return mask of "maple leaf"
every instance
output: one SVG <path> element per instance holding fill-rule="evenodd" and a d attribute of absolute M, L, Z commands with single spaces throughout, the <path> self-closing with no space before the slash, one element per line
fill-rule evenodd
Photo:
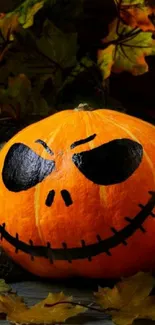
<path fill-rule="evenodd" d="M 20 297 L 13 293 L 9 293 L 11 294 L 4 295 L 0 295 L 0 314 L 3 313 L 7 315 L 9 315 L 13 313 L 19 312 L 23 312 L 27 310 L 28 308 L 25 304 L 22 297 Z"/>
<path fill-rule="evenodd" d="M 98 51 L 97 58 L 98 63 L 101 69 L 104 80 L 110 74 L 110 70 L 116 73 L 119 73 L 123 71 L 127 71 L 131 73 L 136 76 L 144 73 L 148 71 L 148 65 L 145 60 L 145 56 L 151 55 L 155 55 L 155 42 L 152 38 L 152 32 L 144 32 L 139 29 L 133 29 L 129 26 L 125 25 L 116 18 L 109 26 L 109 33 L 107 37 L 103 40 L 103 44 L 108 46 L 108 49 L 106 48 Z M 113 45 L 110 48 L 109 45 Z"/>
<path fill-rule="evenodd" d="M 3 36 L 5 40 L 10 40 L 11 42 L 14 38 L 14 32 L 20 31 L 19 30 L 20 28 L 18 18 L 18 14 L 16 14 L 8 13 L 8 14 L 3 16 L 0 20 L 0 29 Z"/>
<path fill-rule="evenodd" d="M 10 307 L 10 296 L 5 297 L 5 312 L 7 315 L 7 320 L 13 322 L 22 324 L 26 323 L 33 324 L 31 323 L 39 324 L 43 323 L 50 324 L 54 322 L 63 322 L 67 319 L 71 317 L 75 316 L 86 311 L 87 308 L 77 305 L 71 305 L 72 297 L 65 296 L 63 292 L 59 293 L 54 293 L 56 294 L 49 293 L 47 297 L 43 300 L 32 307 L 28 308 L 24 305 L 22 305 L 20 300 L 18 297 L 14 309 Z M 3 301 L 3 297 L 0 296 L 0 302 Z M 1 309 L 1 304 L 0 307 Z M 8 308 L 9 305 L 9 310 Z"/>
<path fill-rule="evenodd" d="M 155 27 L 150 18 L 151 15 L 155 13 L 155 5 L 154 7 L 148 6 L 146 6 L 146 1 L 144 0 L 140 0 L 135 2 L 130 0 L 122 0 L 120 4 L 118 4 L 119 8 L 120 16 L 123 21 L 124 22 L 129 25 L 133 28 L 139 28 L 144 31 L 150 31 L 154 32 L 155 31 Z"/>
<path fill-rule="evenodd" d="M 21 25 L 22 23 L 23 28 L 28 28 L 32 26 L 34 21 L 34 15 L 43 7 L 44 3 L 45 2 L 41 1 L 39 2 L 38 2 L 31 7 L 27 9 L 26 15 L 19 17 L 19 21 Z"/>
<path fill-rule="evenodd" d="M 23 118 L 25 115 L 34 114 L 42 116 L 46 116 L 50 113 L 52 114 L 53 112 L 49 107 L 46 101 L 42 96 L 40 92 L 40 89 L 36 87 L 32 88 L 30 80 L 29 80 L 25 74 L 20 74 L 16 76 L 8 78 L 8 86 L 5 90 L 5 88 L 0 88 L 0 113 L 4 115 L 4 114 L 15 119 L 19 119 L 22 115 Z"/>
<path fill-rule="evenodd" d="M 21 3 L 21 5 L 16 8 L 13 13 L 14 14 L 18 14 L 18 20 L 20 24 L 21 24 L 23 28 L 28 28 L 32 26 L 34 21 L 34 17 L 35 15 L 44 5 L 49 3 L 50 4 L 50 8 L 55 4 L 57 0 L 25 0 L 25 1 Z"/>
<path fill-rule="evenodd" d="M 4 279 L 0 279 L 0 293 L 4 293 L 5 291 L 5 293 L 11 291 L 11 287 L 6 283 Z"/>
<path fill-rule="evenodd" d="M 95 63 L 90 59 L 87 57 L 83 57 L 75 66 L 72 70 L 70 74 L 67 76 L 62 86 L 61 88 L 60 86 L 59 92 L 63 90 L 63 87 L 64 89 L 66 85 L 71 84 L 75 80 L 78 75 L 82 73 L 87 69 L 91 68 Z"/>
<path fill-rule="evenodd" d="M 155 296 L 149 296 L 149 295 L 155 284 L 155 278 L 149 273 L 140 272 L 135 275 L 127 278 L 121 279 L 123 280 L 119 282 L 112 288 L 99 288 L 99 292 L 95 293 L 96 301 L 105 311 L 108 314 L 112 316 L 112 319 L 116 325 L 131 325 L 135 319 L 146 318 L 153 320 L 155 320 Z"/>
<path fill-rule="evenodd" d="M 31 89 L 31 84 L 27 77 L 23 74 L 19 74 L 18 76 L 14 77 L 9 77 L 8 80 L 8 88 L 0 88 L 0 103 L 1 113 L 6 113 L 6 115 L 16 119 L 17 117 L 18 119 L 20 114 L 21 116 L 21 111 L 25 110 L 25 107 L 27 103 L 28 98 L 30 97 Z"/>
<path fill-rule="evenodd" d="M 61 68 L 57 63 L 53 62 L 37 48 L 34 37 L 30 30 L 25 30 L 23 29 L 20 35 L 19 42 L 12 47 L 13 51 L 8 51 L 5 56 L 5 60 L 1 67 L 0 80 L 0 84 L 4 84 L 4 87 L 1 86 L 0 91 L 0 112 L 6 112 L 7 116 L 10 115 L 14 117 L 14 108 L 17 107 L 13 101 L 19 101 L 20 96 L 20 110 L 23 116 L 27 114 L 35 114 L 43 116 L 43 117 L 54 112 L 53 108 L 55 104 L 57 93 L 62 84 L 62 74 L 63 72 Z M 27 87 L 24 87 L 24 78 L 19 78 L 17 82 L 22 83 L 20 88 L 21 90 L 16 98 L 13 99 L 7 96 L 8 84 L 8 80 L 12 80 L 8 76 L 12 74 L 14 76 L 25 75 L 30 82 L 32 81 L 31 87 L 31 91 L 29 92 Z M 51 86 L 49 90 L 46 84 L 49 79 Z M 4 90 L 6 96 L 2 98 L 2 94 L 1 89 Z M 9 106 L 6 105 L 6 99 L 8 104 L 10 98 Z M 13 105 L 13 111 L 11 108 Z M 14 87 L 15 89 L 15 82 Z"/>
<path fill-rule="evenodd" d="M 112 44 L 107 47 L 107 48 L 103 50 L 99 50 L 98 53 L 98 64 L 102 72 L 104 80 L 105 79 L 106 79 L 110 76 L 112 67 L 115 62 L 114 61 L 115 45 Z"/>
<path fill-rule="evenodd" d="M 32 26 L 34 21 L 34 17 L 37 12 L 43 7 L 45 3 L 49 1 L 50 0 L 39 0 L 41 1 L 35 0 L 25 0 L 21 5 L 17 7 L 14 11 L 4 15 L 1 15 L 0 20 L 0 29 L 2 34 L 5 39 L 7 39 L 9 33 L 9 40 L 13 41 L 14 39 L 14 33 L 20 31 L 21 26 L 24 28 L 28 28 Z M 56 0 L 53 0 L 54 4 Z"/>
<path fill-rule="evenodd" d="M 36 44 L 40 51 L 45 55 L 51 60 L 59 65 L 60 68 L 66 68 L 74 66 L 76 64 L 77 42 L 77 33 L 64 33 L 51 22 L 52 21 L 46 20 L 44 24 L 43 33 L 43 34 L 40 38 L 36 40 Z"/>
<path fill-rule="evenodd" d="M 123 3 L 123 5 L 126 4 L 130 4 L 130 6 L 133 5 L 137 5 L 141 2 L 139 1 L 143 1 L 144 2 L 146 0 L 114 0 L 115 4 L 118 6 L 122 5 Z"/>

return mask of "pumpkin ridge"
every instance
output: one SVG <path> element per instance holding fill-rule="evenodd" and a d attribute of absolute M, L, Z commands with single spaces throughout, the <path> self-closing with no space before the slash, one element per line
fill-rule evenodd
<path fill-rule="evenodd" d="M 38 231 L 39 236 L 42 242 L 44 242 L 43 236 L 41 231 L 39 213 L 38 213 L 40 205 L 39 206 L 40 190 L 41 185 L 39 182 L 35 187 L 34 204 L 35 218 L 36 224 Z M 47 145 L 50 149 L 51 142 L 51 138 L 50 137 L 48 142 L 47 143 L 47 138 L 45 139 L 44 137 L 44 143 L 45 141 Z M 46 148 L 43 148 L 42 155 L 42 156 L 44 159 L 47 153 L 45 149 Z M 59 128 L 55 130 L 55 132 L 52 131 L 50 134 L 50 135 L 54 133 L 54 137 L 59 132 Z M 53 136 L 52 139 L 53 141 Z"/>
<path fill-rule="evenodd" d="M 34 201 L 34 208 L 35 222 L 39 237 L 42 242 L 43 242 L 43 240 L 42 235 L 40 231 L 39 220 L 39 216 L 37 212 L 39 210 L 39 206 L 38 201 L 36 203 L 36 192 L 37 194 L 39 190 L 40 193 L 40 183 L 39 183 L 35 186 Z M 42 157 L 45 156 L 46 152 L 47 153 L 44 147 L 42 149 L 41 155 Z M 44 141 L 45 143 L 47 139 L 44 138 Z M 38 209 L 36 209 L 37 203 L 38 205 Z"/>
<path fill-rule="evenodd" d="M 139 228 L 145 235 L 146 231 L 142 225 L 149 215 L 155 219 L 155 215 L 152 211 L 155 206 L 155 191 L 150 191 L 148 192 L 151 196 L 146 205 L 140 204 L 138 205 L 141 209 L 139 213 L 132 219 L 125 217 L 125 219 L 129 224 L 122 229 L 118 231 L 114 228 L 111 228 L 113 236 L 102 240 L 99 235 L 96 235 L 98 242 L 94 244 L 86 245 L 84 240 L 81 239 L 82 247 L 68 248 L 66 243 L 62 243 L 63 248 L 51 248 L 50 243 L 47 243 L 47 246 L 34 246 L 32 240 L 29 241 L 30 245 L 24 242 L 19 240 L 19 235 L 14 237 L 8 233 L 5 229 L 5 223 L 0 225 L 1 241 L 3 238 L 10 244 L 15 247 L 17 254 L 19 250 L 31 255 L 32 260 L 35 256 L 42 257 L 49 259 L 53 263 L 54 260 L 66 260 L 70 263 L 72 260 L 83 259 L 87 258 L 91 262 L 91 257 L 95 256 L 101 253 L 106 253 L 107 255 L 111 255 L 110 249 L 117 247 L 120 244 L 124 244 L 126 247 L 127 243 L 126 240 L 131 237 Z"/>
<path fill-rule="evenodd" d="M 85 121 L 86 131 L 86 135 L 88 136 L 90 135 L 92 131 L 91 130 L 90 119 L 92 119 L 92 123 L 93 123 L 93 119 L 94 117 L 95 117 L 95 113 L 94 115 L 93 118 L 92 118 L 92 112 L 87 111 L 87 115 L 85 115 Z M 105 186 L 99 185 L 99 198 L 101 203 L 103 201 L 105 204 L 106 206 L 107 194 Z M 90 149 L 96 148 L 95 147 L 91 141 L 89 144 Z"/>
<path fill-rule="evenodd" d="M 136 120 L 139 121 L 139 119 L 142 123 L 143 124 L 146 126 L 153 128 L 153 131 L 155 126 L 149 122 L 145 120 L 143 120 L 135 116 L 130 115 L 123 112 L 119 112 L 115 110 L 114 111 L 110 109 L 104 109 L 105 112 L 106 110 L 106 113 L 110 113 L 111 114 L 113 112 L 117 115 L 118 112 L 118 115 L 122 115 L 122 116 L 126 117 L 126 116 L 132 120 L 134 117 L 135 122 Z M 97 112 L 99 113 L 103 111 L 104 110 L 102 109 L 99 109 L 95 110 L 95 114 Z M 114 120 L 107 116 L 105 116 L 106 119 L 112 121 L 110 120 Z"/>

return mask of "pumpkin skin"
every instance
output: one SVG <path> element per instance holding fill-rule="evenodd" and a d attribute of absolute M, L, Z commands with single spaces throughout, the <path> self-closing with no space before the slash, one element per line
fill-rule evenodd
<path fill-rule="evenodd" d="M 92 111 L 72 110 L 62 111 L 31 125 L 18 133 L 4 146 L 0 153 L 0 221 L 1 245 L 12 259 L 29 271 L 37 275 L 50 278 L 76 276 L 84 276 L 94 278 L 114 278 L 131 275 L 141 270 L 155 270 L 155 130 L 154 126 L 137 118 L 112 110 L 100 109 Z"/>

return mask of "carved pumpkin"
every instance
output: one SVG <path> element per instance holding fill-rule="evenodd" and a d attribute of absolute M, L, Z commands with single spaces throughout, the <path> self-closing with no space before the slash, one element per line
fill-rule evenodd
<path fill-rule="evenodd" d="M 155 127 L 144 121 L 122 113 L 110 110 L 99 110 L 89 111 L 80 109 L 63 111 L 36 123 L 26 128 L 13 137 L 5 146 L 0 153 L 0 222 L 1 244 L 8 254 L 18 263 L 33 273 L 45 277 L 62 277 L 75 276 L 100 277 L 117 277 L 130 275 L 140 270 L 146 270 L 155 269 Z"/>

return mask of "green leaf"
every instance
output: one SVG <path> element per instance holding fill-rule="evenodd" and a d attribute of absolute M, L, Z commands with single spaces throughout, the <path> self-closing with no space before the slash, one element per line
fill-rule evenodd
<path fill-rule="evenodd" d="M 32 26 L 34 21 L 34 15 L 43 7 L 44 3 L 45 2 L 42 1 L 38 2 L 31 7 L 28 8 L 27 12 L 20 16 L 18 20 L 19 20 L 19 22 L 23 27 L 24 28 L 28 28 Z"/>
<path fill-rule="evenodd" d="M 80 73 L 82 73 L 87 69 L 91 68 L 91 67 L 96 64 L 93 61 L 87 57 L 83 57 L 79 62 L 77 62 L 76 66 L 72 69 L 71 73 L 67 76 L 60 90 L 60 91 L 68 84 L 72 83 Z"/>
<path fill-rule="evenodd" d="M 37 39 L 36 42 L 37 46 L 40 51 L 41 52 L 52 61 L 56 63 L 62 68 L 68 68 L 73 66 L 76 64 L 77 42 L 77 33 L 65 33 L 56 27 L 53 23 L 46 19 L 43 30 L 43 34 L 40 39 Z"/>

